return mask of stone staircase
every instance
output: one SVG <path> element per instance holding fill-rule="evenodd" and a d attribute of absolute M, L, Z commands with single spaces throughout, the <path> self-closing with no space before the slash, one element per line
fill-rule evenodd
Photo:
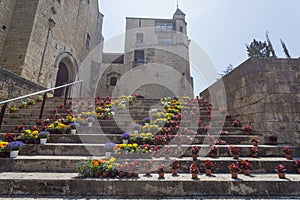
<path fill-rule="evenodd" d="M 52 135 L 47 145 L 30 144 L 25 146 L 20 153 L 21 155 L 14 159 L 8 158 L 0 158 L 0 183 L 1 187 L 0 195 L 14 195 L 85 196 L 136 197 L 154 197 L 219 196 L 300 196 L 300 175 L 296 173 L 293 160 L 287 160 L 282 154 L 282 146 L 289 144 L 265 145 L 267 139 L 257 133 L 250 135 L 244 135 L 239 127 L 231 127 L 232 120 L 226 120 L 223 127 L 214 127 L 209 130 L 210 134 L 227 142 L 226 145 L 218 145 L 218 154 L 216 158 L 211 158 L 207 156 L 208 145 L 203 142 L 207 134 L 203 130 L 205 125 L 209 125 L 207 120 L 199 127 L 193 127 L 198 132 L 191 144 L 183 144 L 182 146 L 185 151 L 181 158 L 175 158 L 182 164 L 178 176 L 171 176 L 170 169 L 166 169 L 165 179 L 158 179 L 157 172 L 152 172 L 152 177 L 146 177 L 141 173 L 138 178 L 128 178 L 124 179 L 114 178 L 109 179 L 97 178 L 81 178 L 75 171 L 77 162 L 88 159 L 104 157 L 105 152 L 103 148 L 106 142 L 111 141 L 121 144 L 120 134 L 126 131 L 131 131 L 133 124 L 142 122 L 143 118 L 149 115 L 149 110 L 160 106 L 159 100 L 151 99 L 138 99 L 127 109 L 118 111 L 112 120 L 100 120 L 91 127 L 81 126 L 77 135 Z M 11 131 L 16 132 L 15 127 L 22 123 L 28 128 L 36 124 L 38 117 L 40 104 L 38 103 L 26 109 L 20 110 L 16 113 L 6 114 L 2 127 L 1 132 Z M 250 175 L 239 174 L 239 179 L 232 179 L 227 167 L 230 163 L 238 161 L 229 155 L 227 148 L 231 145 L 241 148 L 240 160 L 249 160 L 253 166 Z M 215 165 L 211 176 L 207 176 L 201 171 L 199 179 L 193 180 L 189 171 L 189 166 L 193 161 L 198 166 L 207 159 L 213 161 Z M 58 107 L 63 100 L 59 98 L 48 99 L 45 108 L 44 120 L 53 116 L 53 108 Z M 250 139 L 255 137 L 260 139 L 259 152 L 258 158 L 249 157 L 251 144 Z M 287 179 L 279 179 L 273 168 L 280 163 L 286 167 Z M 202 148 L 197 161 L 192 160 L 190 148 L 195 145 Z M 295 145 L 293 154 L 294 160 L 299 159 L 300 148 Z M 200 103 L 200 115 L 207 119 L 206 107 Z M 58 113 L 62 116 L 67 115 L 68 109 L 58 109 Z M 166 162 L 165 157 L 153 158 L 153 162 Z M 227 130 L 230 135 L 219 135 L 217 130 Z M 170 148 L 176 149 L 177 145 L 171 143 Z M 170 160 L 175 159 L 171 156 Z"/>

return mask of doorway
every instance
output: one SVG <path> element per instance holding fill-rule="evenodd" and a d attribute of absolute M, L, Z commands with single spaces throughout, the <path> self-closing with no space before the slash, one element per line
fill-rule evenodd
<path fill-rule="evenodd" d="M 55 87 L 57 87 L 68 83 L 69 75 L 67 67 L 63 62 L 60 62 L 59 65 L 59 69 L 57 75 Z M 61 88 L 54 91 L 54 96 L 57 97 L 62 97 L 64 94 L 65 88 Z"/>

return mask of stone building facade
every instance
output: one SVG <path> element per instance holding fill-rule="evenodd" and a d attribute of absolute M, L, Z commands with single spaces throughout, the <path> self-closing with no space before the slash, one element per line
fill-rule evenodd
<path fill-rule="evenodd" d="M 190 72 L 189 53 L 189 40 L 187 34 L 187 24 L 185 20 L 185 14 L 178 8 L 171 19 L 137 18 L 126 17 L 125 44 L 124 54 L 111 54 L 107 53 L 103 54 L 103 64 L 100 71 L 101 76 L 99 80 L 97 94 L 100 96 L 113 96 L 128 95 L 134 93 L 138 94 L 147 98 L 158 98 L 175 95 L 186 96 L 193 96 L 193 83 Z"/>
<path fill-rule="evenodd" d="M 92 63 L 97 63 L 98 72 L 102 57 L 102 45 L 98 45 L 103 41 L 102 30 L 103 16 L 99 11 L 98 0 L 74 0 L 70 1 L 64 0 L 1 0 L 0 5 L 0 66 L 31 82 L 44 88 L 58 86 L 81 78 L 76 76 L 80 70 L 80 66 L 89 53 L 96 47 L 100 51 L 97 56 L 88 66 L 84 66 L 86 74 L 94 76 L 90 80 L 97 79 L 98 74 L 90 72 L 96 65 Z M 88 93 L 91 86 L 91 82 L 86 82 L 84 87 L 88 88 Z M 64 92 L 61 90 L 55 93 L 56 96 L 61 96 Z"/>

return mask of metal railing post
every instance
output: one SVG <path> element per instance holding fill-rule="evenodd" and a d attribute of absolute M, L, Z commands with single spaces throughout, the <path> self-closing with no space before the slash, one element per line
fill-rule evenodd
<path fill-rule="evenodd" d="M 8 104 L 6 103 L 2 106 L 0 116 L 0 130 L 1 128 L 2 122 L 4 118 L 5 112 L 6 109 Z"/>
<path fill-rule="evenodd" d="M 42 119 L 43 115 L 44 108 L 47 96 L 47 92 L 44 93 L 46 94 L 44 94 L 42 103 L 40 111 L 39 119 Z"/>
<path fill-rule="evenodd" d="M 69 91 L 69 87 L 71 86 L 67 86 L 65 89 L 64 103 L 64 107 L 66 108 L 67 104 L 67 100 Z"/>

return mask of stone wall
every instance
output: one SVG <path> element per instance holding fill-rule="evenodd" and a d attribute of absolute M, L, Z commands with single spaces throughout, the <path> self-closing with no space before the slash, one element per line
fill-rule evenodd
<path fill-rule="evenodd" d="M 44 87 L 55 87 L 59 63 L 62 62 L 67 66 L 69 74 L 69 82 L 74 81 L 81 65 L 85 59 L 92 51 L 96 47 L 103 41 L 102 30 L 103 16 L 99 11 L 98 0 L 74 0 L 70 1 L 50 0 L 17 0 L 19 1 L 4 0 L 0 5 L 0 11 L 5 10 L 7 18 L 12 15 L 11 23 L 0 14 L 0 22 L 7 21 L 8 27 L 6 31 L 8 32 L 8 38 L 0 34 L 0 41 L 4 40 L 0 45 L 4 43 L 3 52 L 0 58 L 0 64 L 5 68 L 17 74 L 26 79 L 39 84 Z M 102 49 L 102 44 L 93 57 L 93 62 L 101 63 Z M 54 27 L 49 27 L 49 18 L 56 22 Z M 90 66 L 85 65 L 83 71 L 87 71 L 90 76 Z M 87 80 L 95 79 L 88 76 Z M 85 85 L 91 85 L 89 82 Z M 14 2 L 16 2 L 14 10 Z M 88 65 L 91 65 L 91 60 Z M 97 76 L 97 74 L 92 75 Z"/>
<path fill-rule="evenodd" d="M 267 136 L 276 135 L 281 143 L 300 143 L 300 59 L 249 59 L 243 63 L 222 79 L 218 81 L 200 94 L 200 96 L 210 99 L 222 109 L 227 107 L 228 112 L 234 116 L 244 124 L 252 124 L 256 133 L 262 134 Z"/>
<path fill-rule="evenodd" d="M 19 76 L 15 74 L 0 67 L 0 100 L 4 100 L 14 98 L 25 95 L 42 90 L 46 89 L 42 87 Z"/>

